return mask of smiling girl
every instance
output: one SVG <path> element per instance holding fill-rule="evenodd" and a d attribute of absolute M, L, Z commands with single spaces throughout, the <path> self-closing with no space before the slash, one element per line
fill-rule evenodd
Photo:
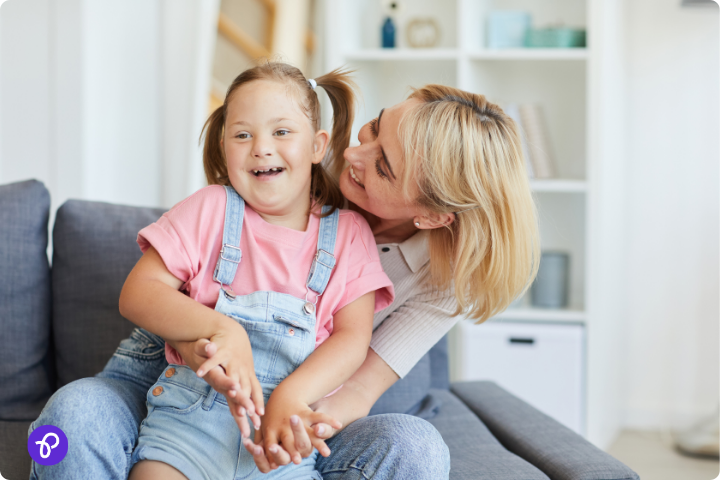
<path fill-rule="evenodd" d="M 252 418 L 256 443 L 296 453 L 292 442 L 282 443 L 284 438 L 293 438 L 290 425 L 325 423 L 342 426 L 329 415 L 313 412 L 308 406 L 338 389 L 364 362 L 372 331 L 374 313 L 393 303 L 393 286 L 382 269 L 371 230 L 360 214 L 337 208 L 343 200 L 338 187 L 320 166 L 332 138 L 321 128 L 315 86 L 325 87 L 335 110 L 331 152 L 341 156 L 349 136 L 353 113 L 352 81 L 338 70 L 308 82 L 297 68 L 281 63 L 268 63 L 241 73 L 229 88 L 224 105 L 215 111 L 206 124 L 204 164 L 210 184 L 177 205 L 153 224 L 140 231 L 137 242 L 145 253 L 128 277 L 120 297 L 121 313 L 139 326 L 171 342 L 192 342 L 207 337 L 217 350 L 195 373 L 172 347 L 166 343 L 168 365 L 147 394 L 148 414 L 141 426 L 129 479 L 182 478 L 198 479 L 251 478 L 262 475 L 241 442 L 252 434 L 246 417 Z M 296 465 L 271 472 L 270 478 L 321 479 L 315 468 L 316 452 L 303 460 L 295 454 Z M 225 396 L 217 392 L 200 377 L 220 366 L 235 386 Z M 330 451 L 321 440 L 317 445 L 326 457 Z"/>

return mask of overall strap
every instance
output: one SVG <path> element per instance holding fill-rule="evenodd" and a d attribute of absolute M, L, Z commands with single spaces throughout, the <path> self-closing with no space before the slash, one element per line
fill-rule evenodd
<path fill-rule="evenodd" d="M 230 287 L 230 291 L 225 292 L 233 296 L 231 286 L 242 257 L 242 252 L 239 246 L 241 238 L 245 203 L 241 196 L 236 192 L 232 186 L 224 186 L 227 195 L 222 245 L 220 253 L 213 277 L 213 280 L 221 284 L 221 289 L 225 286 Z"/>
<path fill-rule="evenodd" d="M 306 286 L 313 291 L 320 295 L 324 292 L 335 264 L 334 250 L 336 241 L 339 218 L 339 209 L 336 209 L 331 215 L 325 217 L 321 217 L 318 235 L 317 251 L 312 263 L 310 271 L 306 282 Z M 331 206 L 326 205 L 321 209 L 324 214 L 331 209 Z"/>

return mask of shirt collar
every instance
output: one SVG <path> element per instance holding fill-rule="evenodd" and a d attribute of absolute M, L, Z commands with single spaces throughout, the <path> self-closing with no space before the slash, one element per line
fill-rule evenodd
<path fill-rule="evenodd" d="M 398 247 L 405 261 L 413 273 L 417 273 L 423 266 L 429 262 L 428 239 L 429 230 L 420 230 L 412 236 L 398 245 Z"/>

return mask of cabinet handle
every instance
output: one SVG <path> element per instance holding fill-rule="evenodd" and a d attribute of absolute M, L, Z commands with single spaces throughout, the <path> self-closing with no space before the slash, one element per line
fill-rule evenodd
<path fill-rule="evenodd" d="M 508 341 L 512 344 L 525 344 L 530 345 L 534 344 L 534 339 L 532 338 L 522 338 L 510 337 Z"/>

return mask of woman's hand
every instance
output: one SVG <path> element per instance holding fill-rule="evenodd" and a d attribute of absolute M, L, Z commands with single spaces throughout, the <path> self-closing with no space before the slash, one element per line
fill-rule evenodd
<path fill-rule="evenodd" d="M 242 395 L 241 383 L 227 374 L 223 366 L 217 365 L 206 371 L 203 377 L 207 383 L 219 393 L 227 398 L 229 408 L 244 438 L 249 438 L 251 432 L 246 415 L 249 415 L 256 429 L 260 427 L 261 422 L 258 413 L 262 415 L 264 411 L 262 403 L 262 391 L 258 381 L 257 391 L 260 398 L 260 408 L 256 410 L 256 404 L 249 400 L 248 395 Z M 207 368 L 207 361 L 216 355 L 218 348 L 215 343 L 203 338 L 194 342 L 172 341 L 167 342 L 176 349 L 188 366 L 196 372 L 202 368 Z M 253 371 L 253 378 L 257 381 Z"/>
<path fill-rule="evenodd" d="M 302 457 L 308 457 L 315 447 L 325 457 L 330 456 L 330 451 L 323 439 L 316 436 L 310 426 L 314 423 L 324 423 L 340 429 L 343 425 L 327 414 L 315 412 L 308 406 L 294 399 L 292 395 L 285 395 L 276 389 L 269 401 L 261 429 L 257 431 L 254 443 L 248 440 L 243 441 L 245 447 L 252 455 L 259 470 L 264 473 L 291 462 L 298 464 L 302 461 Z"/>

